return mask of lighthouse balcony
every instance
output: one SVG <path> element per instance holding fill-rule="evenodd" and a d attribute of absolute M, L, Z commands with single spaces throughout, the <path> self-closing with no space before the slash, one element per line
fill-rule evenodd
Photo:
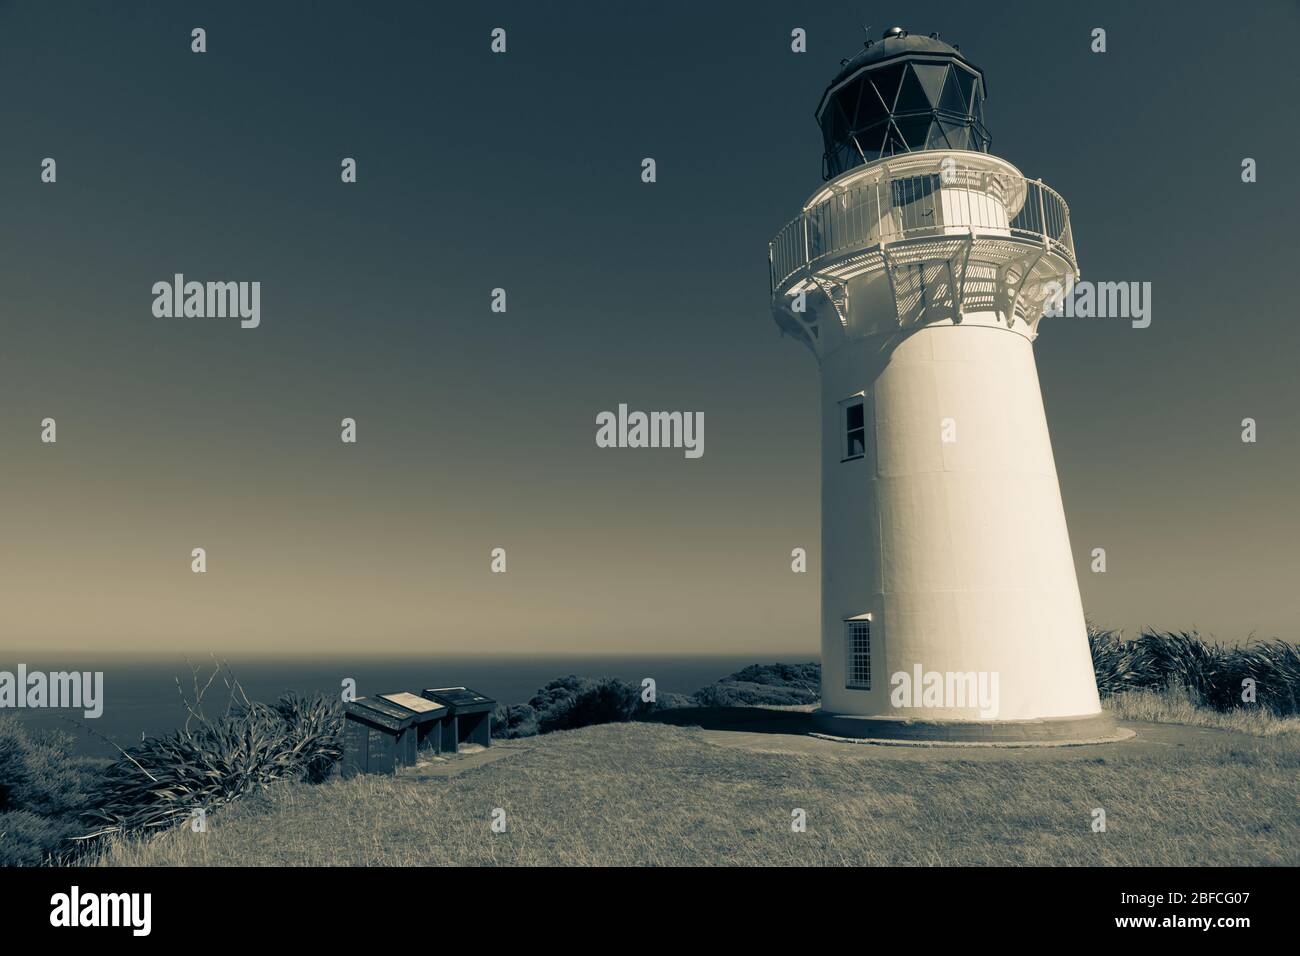
<path fill-rule="evenodd" d="M 768 247 L 773 298 L 794 293 L 818 277 L 848 278 L 889 267 L 891 261 L 913 261 L 968 256 L 976 239 L 982 247 L 1000 248 L 999 259 L 1017 248 L 1042 251 L 1061 272 L 1078 275 L 1067 204 L 1058 193 L 1040 181 L 1027 179 L 1008 163 L 988 155 L 963 151 L 923 151 L 853 169 L 832 181 L 810 199 L 803 211 L 780 230 Z"/>

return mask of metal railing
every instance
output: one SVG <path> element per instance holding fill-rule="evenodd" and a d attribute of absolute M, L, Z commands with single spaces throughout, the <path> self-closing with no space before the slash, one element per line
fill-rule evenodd
<path fill-rule="evenodd" d="M 938 173 L 888 179 L 850 187 L 828 197 L 786 224 L 768 245 L 773 292 L 798 272 L 823 259 L 904 239 L 978 233 L 1032 241 L 1065 258 L 1076 269 L 1068 206 L 1059 194 L 1041 182 L 1007 174 L 982 172 L 973 177 L 969 175 L 946 176 Z"/>

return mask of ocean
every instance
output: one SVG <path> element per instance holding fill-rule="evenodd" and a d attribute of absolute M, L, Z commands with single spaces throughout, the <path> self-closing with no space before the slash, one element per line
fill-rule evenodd
<path fill-rule="evenodd" d="M 204 695 L 204 711 L 210 716 L 222 713 L 229 698 L 222 676 L 233 675 L 251 700 L 272 702 L 287 691 L 340 694 L 344 678 L 355 679 L 358 696 L 442 686 L 468 686 L 502 703 L 524 703 L 547 681 L 567 675 L 617 677 L 639 685 L 643 678 L 653 677 L 659 692 L 691 693 L 750 664 L 807 661 L 817 656 L 806 652 L 783 655 L 640 657 L 547 656 L 543 657 L 465 656 L 371 658 L 366 664 L 343 658 L 231 659 Z M 103 671 L 103 713 L 98 719 L 85 719 L 80 710 L 2 709 L 0 713 L 14 713 L 32 730 L 63 730 L 75 736 L 77 753 L 89 756 L 115 756 L 115 744 L 125 748 L 145 736 L 168 732 L 181 726 L 187 717 L 180 690 L 193 702 L 195 680 L 185 659 L 114 658 L 95 662 L 47 657 L 33 653 L 20 658 L 29 671 Z M 200 688 L 214 671 L 213 661 L 196 660 Z M 0 670 L 16 672 L 18 661 L 1 660 Z"/>

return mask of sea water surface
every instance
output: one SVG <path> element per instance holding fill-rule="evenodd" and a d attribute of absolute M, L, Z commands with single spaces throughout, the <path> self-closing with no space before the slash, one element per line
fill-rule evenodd
<path fill-rule="evenodd" d="M 341 694 L 344 678 L 354 679 L 359 696 L 443 686 L 468 686 L 502 703 L 524 703 L 549 680 L 568 675 L 617 677 L 639 685 L 643 678 L 654 678 L 658 692 L 689 694 L 750 664 L 809 661 L 817 655 L 795 652 L 783 655 L 639 657 L 543 656 L 448 656 L 372 658 L 360 663 L 350 658 L 224 659 L 220 673 L 203 695 L 203 710 L 209 717 L 222 714 L 230 697 L 225 680 L 234 677 L 250 700 L 272 702 L 286 692 Z M 19 659 L 30 671 L 103 671 L 103 716 L 86 720 L 80 710 L 4 709 L 1 713 L 15 713 L 30 729 L 61 730 L 74 735 L 78 754 L 109 757 L 147 735 L 165 733 L 181 726 L 188 715 L 181 694 L 193 704 L 196 676 L 201 689 L 216 668 L 212 659 L 118 657 L 95 661 L 29 653 L 14 661 L 0 659 L 0 670 L 15 672 Z"/>

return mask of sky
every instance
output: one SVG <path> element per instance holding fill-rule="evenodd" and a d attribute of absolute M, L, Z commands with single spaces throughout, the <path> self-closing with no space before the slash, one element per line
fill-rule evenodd
<path fill-rule="evenodd" d="M 1272 41 L 1300 31 L 1296 4 L 1272 0 L 1222 10 L 1185 3 L 1046 5 L 1035 3 L 490 4 L 0 3 L 0 337 L 0 649 L 204 654 L 816 653 L 819 645 L 819 412 L 816 362 L 770 319 L 766 244 L 821 184 L 816 104 L 840 62 L 891 25 L 940 34 L 986 72 L 992 150 L 1067 199 L 1083 278 L 1152 283 L 1151 327 L 1110 319 L 1045 319 L 1035 350 L 1086 613 L 1109 628 L 1199 629 L 1226 641 L 1300 634 L 1300 399 L 1294 283 L 1297 207 L 1294 61 Z M 599 449 L 595 415 L 619 406 L 703 412 L 706 451 Z M 261 321 L 154 317 L 152 286 L 173 277 L 261 282 Z M 807 575 L 790 572 L 793 547 L 813 556 Z M 342 158 L 357 159 L 357 183 L 340 182 Z M 357 443 L 340 442 L 342 418 L 357 420 Z M 1242 418 L 1257 419 L 1258 442 L 1241 442 Z M 207 53 L 191 53 L 192 28 L 207 30 Z M 491 573 L 491 549 L 506 549 L 507 573 Z M 1089 570 L 1094 547 L 1107 549 L 1107 573 Z M 507 53 L 490 52 L 493 27 L 506 29 Z M 1258 182 L 1241 182 L 1242 158 L 1257 160 Z M 807 53 L 790 51 L 793 28 L 807 30 Z M 1093 28 L 1107 30 L 1107 52 L 1090 51 Z M 39 440 L 45 417 L 57 421 L 57 443 Z M 43 158 L 57 160 L 57 182 L 41 182 Z M 641 182 L 644 157 L 656 159 L 657 182 Z M 207 572 L 190 570 L 195 547 L 206 549 Z M 494 288 L 506 289 L 506 312 L 491 311 Z"/>

